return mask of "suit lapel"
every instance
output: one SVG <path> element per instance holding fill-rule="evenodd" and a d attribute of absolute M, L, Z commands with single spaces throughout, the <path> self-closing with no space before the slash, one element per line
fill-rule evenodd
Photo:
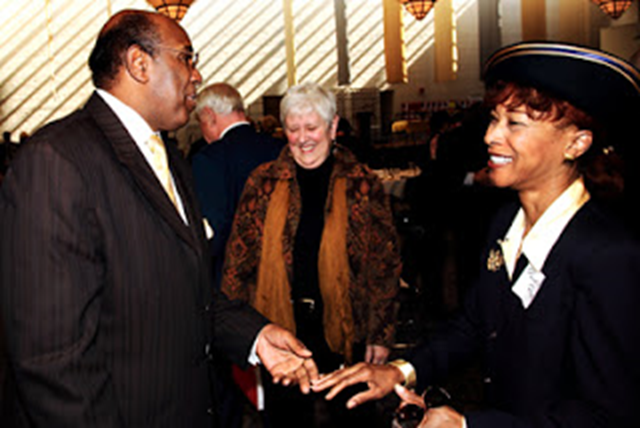
<path fill-rule="evenodd" d="M 512 286 L 519 276 L 527 263 L 524 257 L 521 256 L 518 260 L 514 275 L 513 280 L 510 279 L 505 264 L 501 249 L 498 241 L 504 237 L 516 214 L 518 206 L 513 206 L 499 212 L 493 225 L 492 230 L 489 235 L 491 238 L 490 242 L 496 243 L 490 248 L 497 252 L 499 261 L 492 264 L 487 259 L 487 273 L 491 279 L 492 286 L 489 291 L 493 297 L 487 297 L 487 301 L 491 301 L 495 305 L 494 312 L 496 314 L 495 323 L 495 327 L 499 331 L 509 327 L 509 323 L 515 311 L 517 311 L 521 304 L 519 299 L 512 290 Z"/>
<path fill-rule="evenodd" d="M 187 243 L 196 249 L 200 249 L 190 227 L 185 224 L 149 165 L 131 137 L 118 118 L 100 97 L 94 93 L 85 107 L 86 111 L 92 115 L 98 125 L 103 131 L 117 158 L 120 162 L 129 172 L 135 184 L 148 202 L 170 227 Z M 175 177 L 181 196 L 185 193 L 180 179 Z M 185 202 L 185 211 L 191 212 L 190 203 Z M 190 214 L 189 220 L 190 224 L 194 224 L 194 215 Z"/>
<path fill-rule="evenodd" d="M 197 199 L 194 192 L 194 188 L 190 173 L 181 154 L 175 145 L 169 142 L 166 146 L 170 168 L 180 195 L 188 222 L 190 226 L 189 229 L 195 242 L 206 242 L 204 231 L 202 224 L 202 217 L 197 204 Z"/>

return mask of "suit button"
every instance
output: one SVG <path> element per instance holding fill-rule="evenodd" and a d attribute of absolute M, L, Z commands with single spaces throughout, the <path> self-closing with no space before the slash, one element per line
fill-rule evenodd
<path fill-rule="evenodd" d="M 207 304 L 204 308 L 205 313 L 206 312 L 210 312 L 211 310 L 211 304 Z"/>
<path fill-rule="evenodd" d="M 491 377 L 485 377 L 483 380 L 483 381 L 485 384 L 489 384 L 493 382 L 492 381 Z"/>
<path fill-rule="evenodd" d="M 488 338 L 491 340 L 495 340 L 497 337 L 497 331 L 493 331 L 489 334 Z"/>
<path fill-rule="evenodd" d="M 214 416 L 214 411 L 212 407 L 208 407 L 210 408 L 207 408 L 207 414 L 210 416 Z"/>

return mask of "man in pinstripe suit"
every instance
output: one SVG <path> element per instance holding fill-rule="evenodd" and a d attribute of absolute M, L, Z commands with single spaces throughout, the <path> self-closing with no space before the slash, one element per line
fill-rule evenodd
<path fill-rule="evenodd" d="M 197 59 L 187 33 L 171 19 L 150 12 L 124 11 L 112 17 L 100 33 L 89 62 L 96 91 L 82 109 L 36 132 L 12 166 L 0 192 L 0 299 L 9 356 L 11 390 L 10 415 L 1 426 L 92 427 L 202 427 L 215 425 L 215 408 L 210 385 L 212 349 L 224 351 L 235 364 L 246 365 L 256 357 L 284 383 L 299 381 L 302 390 L 308 391 L 309 379 L 318 375 L 309 353 L 291 334 L 269 322 L 249 308 L 215 294 L 211 284 L 206 242 L 188 168 L 175 147 L 166 144 L 165 176 L 152 161 L 153 151 L 147 144 L 151 136 L 186 124 L 201 77 L 195 66 Z"/>

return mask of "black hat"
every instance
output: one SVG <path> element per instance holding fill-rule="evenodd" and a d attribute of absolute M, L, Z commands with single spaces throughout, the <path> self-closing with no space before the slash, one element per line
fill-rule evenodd
<path fill-rule="evenodd" d="M 570 44 L 551 42 L 522 42 L 502 48 L 493 54 L 486 63 L 484 71 L 485 82 L 489 86 L 499 80 L 513 82 L 542 90 L 556 97 L 567 101 L 605 123 L 612 124 L 622 116 L 627 118 L 630 111 L 636 112 L 640 106 L 640 72 L 629 63 L 613 55 L 591 48 Z"/>

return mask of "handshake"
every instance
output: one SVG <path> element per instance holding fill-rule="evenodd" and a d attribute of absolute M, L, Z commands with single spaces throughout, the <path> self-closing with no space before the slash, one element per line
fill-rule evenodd
<path fill-rule="evenodd" d="M 288 331 L 273 324 L 268 324 L 259 335 L 256 351 L 266 369 L 271 373 L 274 382 L 286 385 L 298 384 L 302 393 L 329 391 L 324 398 L 331 400 L 347 387 L 365 382 L 368 388 L 348 399 L 347 408 L 352 409 L 368 401 L 379 399 L 395 390 L 402 402 L 396 414 L 395 426 L 444 427 L 463 427 L 463 416 L 449 406 L 450 398 L 446 392 L 439 388 L 429 389 L 421 396 L 402 386 L 416 382 L 412 366 L 409 372 L 402 363 L 376 364 L 376 358 L 368 353 L 366 359 L 373 362 L 364 362 L 321 376 L 310 351 Z M 437 399 L 432 399 L 433 391 L 439 392 Z M 408 419 L 413 419 L 412 424 L 403 423 Z"/>
<path fill-rule="evenodd" d="M 269 324 L 258 334 L 256 349 L 257 354 L 265 368 L 270 372 L 274 382 L 285 386 L 298 384 L 302 393 L 307 394 L 311 391 L 320 392 L 331 388 L 326 398 L 330 400 L 348 386 L 365 382 L 369 385 L 369 389 L 352 397 L 347 404 L 350 409 L 367 401 L 380 398 L 392 391 L 395 384 L 405 382 L 403 372 L 394 365 L 383 365 L 389 352 L 382 346 L 369 346 L 365 357 L 366 363 L 360 363 L 354 366 L 336 371 L 330 374 L 321 376 L 309 350 L 290 332 L 274 324 Z"/>

